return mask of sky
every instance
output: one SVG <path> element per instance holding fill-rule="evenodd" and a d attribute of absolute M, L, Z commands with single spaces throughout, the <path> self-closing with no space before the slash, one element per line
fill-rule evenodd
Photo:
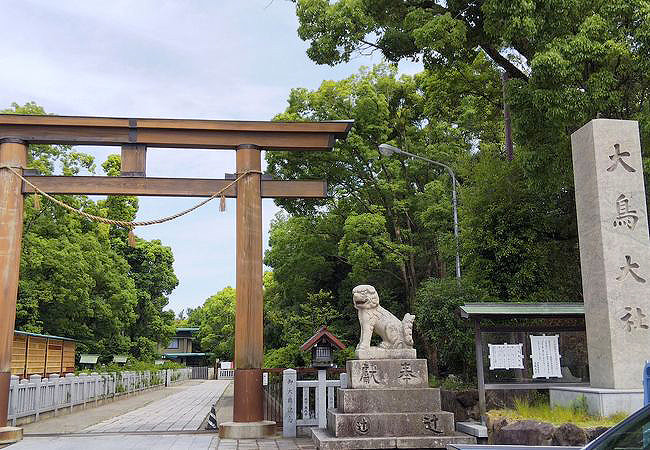
<path fill-rule="evenodd" d="M 286 108 L 290 89 L 298 87 L 316 89 L 323 80 L 339 80 L 358 72 L 359 68 L 382 62 L 379 54 L 355 57 L 351 62 L 333 67 L 317 65 L 306 56 L 307 43 L 298 38 L 294 4 L 287 0 L 216 1 L 212 0 L 56 0 L 0 0 L 0 17 L 4 18 L 0 32 L 0 109 L 34 100 L 49 113 L 66 115 L 234 120 L 269 120 Z M 235 199 L 228 199 L 226 212 L 219 212 L 217 200 L 190 214 L 165 224 L 138 228 L 135 234 L 146 239 L 159 239 L 173 250 L 175 271 L 180 283 L 170 297 L 170 307 L 175 311 L 201 305 L 205 299 L 227 286 L 235 286 Z M 225 150 L 149 149 L 146 175 L 157 177 L 223 178 L 225 173 L 235 173 L 235 152 Z M 193 205 L 198 199 L 141 197 L 137 220 L 153 219 L 169 215 Z M 269 198 L 263 201 L 264 248 L 267 249 L 269 224 L 279 209 Z M 119 153 L 119 148 L 82 146 L 76 149 L 95 155 L 98 168 L 110 153 Z M 399 66 L 402 73 L 413 73 L 421 69 L 416 64 Z M 99 168 L 95 175 L 104 175 Z"/>

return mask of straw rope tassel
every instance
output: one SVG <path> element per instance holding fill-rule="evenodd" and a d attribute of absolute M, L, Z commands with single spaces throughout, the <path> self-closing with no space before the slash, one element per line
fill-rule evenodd
<path fill-rule="evenodd" d="M 222 213 L 223 212 L 226 210 L 226 200 L 225 196 L 222 195 L 220 198 L 220 205 L 219 209 Z"/>
<path fill-rule="evenodd" d="M 41 205 L 40 196 L 37 192 L 34 194 L 33 205 L 34 209 L 38 211 L 39 210 L 41 209 Z"/>
<path fill-rule="evenodd" d="M 133 228 L 131 228 L 129 229 L 128 238 L 128 245 L 133 248 L 137 247 L 136 246 L 136 240 Z"/>

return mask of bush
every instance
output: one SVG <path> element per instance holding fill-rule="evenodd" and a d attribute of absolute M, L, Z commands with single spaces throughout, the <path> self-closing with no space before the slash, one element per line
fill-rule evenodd
<path fill-rule="evenodd" d="M 457 311 L 458 307 L 466 303 L 486 301 L 490 300 L 486 293 L 465 279 L 461 279 L 459 285 L 456 278 L 432 279 L 422 282 L 417 292 L 415 313 L 418 334 L 423 341 L 426 355 L 429 360 L 429 370 L 434 374 L 439 372 L 461 374 L 467 381 L 475 378 L 474 334 L 470 322 L 459 317 Z"/>
<path fill-rule="evenodd" d="M 298 345 L 288 345 L 280 348 L 268 350 L 264 356 L 264 368 L 282 368 L 307 367 L 310 365 L 308 353 L 301 351 Z"/>
<path fill-rule="evenodd" d="M 76 370 L 74 374 L 84 373 L 88 374 L 94 372 L 100 373 L 109 372 L 136 371 L 153 371 L 165 369 L 176 369 L 185 367 L 184 365 L 171 361 L 166 361 L 161 365 L 157 365 L 152 362 L 136 360 L 137 359 L 129 359 L 126 364 L 120 365 L 115 363 L 105 364 L 100 364 L 92 369 L 86 369 Z"/>

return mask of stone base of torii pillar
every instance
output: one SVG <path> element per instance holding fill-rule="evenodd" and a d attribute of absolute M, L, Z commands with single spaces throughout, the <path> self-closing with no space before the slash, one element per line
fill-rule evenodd
<path fill-rule="evenodd" d="M 9 444 L 15 443 L 23 439 L 23 428 L 18 427 L 5 426 L 7 427 L 0 427 L 0 445 Z"/>
<path fill-rule="evenodd" d="M 276 434 L 276 422 L 272 421 L 260 421 L 258 422 L 225 422 L 219 425 L 219 437 L 222 439 L 256 439 L 272 437 Z"/>
<path fill-rule="evenodd" d="M 234 396 L 233 421 L 219 424 L 219 438 L 234 439 L 246 439 L 263 438 L 273 436 L 276 431 L 274 421 L 264 420 L 262 376 L 261 369 L 236 369 L 234 375 Z"/>

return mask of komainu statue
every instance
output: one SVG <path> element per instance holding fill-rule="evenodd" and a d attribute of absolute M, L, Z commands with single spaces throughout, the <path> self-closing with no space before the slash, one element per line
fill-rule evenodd
<path fill-rule="evenodd" d="M 412 329 L 415 316 L 407 313 L 402 321 L 379 305 L 379 297 L 374 287 L 369 285 L 359 285 L 353 289 L 353 298 L 354 306 L 357 310 L 361 329 L 361 337 L 355 353 L 356 359 L 373 359 L 416 358 L 416 351 L 413 347 Z M 370 346 L 373 331 L 383 339 L 379 346 Z"/>

